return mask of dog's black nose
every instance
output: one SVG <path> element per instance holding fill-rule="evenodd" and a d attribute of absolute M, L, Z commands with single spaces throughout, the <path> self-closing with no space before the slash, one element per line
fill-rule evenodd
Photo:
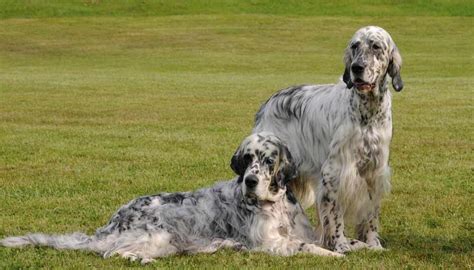
<path fill-rule="evenodd" d="M 352 63 L 351 69 L 354 74 L 359 74 L 363 72 L 365 67 L 362 64 L 358 63 L 354 63 L 353 65 Z"/>
<path fill-rule="evenodd" d="M 255 187 L 258 183 L 258 179 L 257 177 L 253 175 L 250 175 L 245 178 L 245 183 L 247 187 L 251 188 Z"/>

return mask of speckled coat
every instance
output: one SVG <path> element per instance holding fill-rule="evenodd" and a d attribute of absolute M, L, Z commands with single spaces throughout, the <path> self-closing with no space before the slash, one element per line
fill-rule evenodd
<path fill-rule="evenodd" d="M 298 168 L 299 178 L 291 184 L 293 191 L 304 208 L 317 203 L 320 222 L 321 241 L 328 247 L 342 253 L 364 247 L 382 249 L 378 236 L 378 220 L 381 200 L 383 195 L 390 190 L 389 146 L 392 136 L 391 94 L 388 88 L 388 81 L 391 77 L 394 90 L 400 91 L 404 86 L 400 76 L 401 56 L 390 35 L 383 28 L 368 26 L 357 31 L 347 46 L 344 59 L 345 65 L 343 80 L 335 84 L 321 85 L 303 85 L 288 88 L 276 93 L 262 105 L 256 116 L 254 132 L 271 131 L 287 144 Z M 355 225 L 358 240 L 345 238 L 345 224 Z"/>
<path fill-rule="evenodd" d="M 269 252 L 278 255 L 291 255 L 301 252 L 319 255 L 341 256 L 318 246 L 314 232 L 302 208 L 287 187 L 287 183 L 294 177 L 294 172 L 288 169 L 294 167 L 285 146 L 272 134 L 263 133 L 249 136 L 237 150 L 232 159 L 232 168 L 240 174 L 232 180 L 218 183 L 211 187 L 191 192 L 163 193 L 138 198 L 121 207 L 112 217 L 108 224 L 98 229 L 94 237 L 79 233 L 60 235 L 30 234 L 25 236 L 11 237 L 1 240 L 0 244 L 10 247 L 18 247 L 26 245 L 41 245 L 50 246 L 60 249 L 83 249 L 97 252 L 106 257 L 116 254 L 133 260 L 138 259 L 143 263 L 151 262 L 155 258 L 181 253 L 213 252 L 223 247 Z M 259 181 L 251 184 L 246 178 Z"/>

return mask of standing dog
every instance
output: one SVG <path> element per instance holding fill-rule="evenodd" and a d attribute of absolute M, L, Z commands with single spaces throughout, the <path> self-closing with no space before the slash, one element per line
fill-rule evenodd
<path fill-rule="evenodd" d="M 305 208 L 317 202 L 322 240 L 325 246 L 342 253 L 364 247 L 382 249 L 378 236 L 378 221 L 382 195 L 390 190 L 389 147 L 392 135 L 391 96 L 387 85 L 388 77 L 391 77 L 394 89 L 399 92 L 403 87 L 400 71 L 402 61 L 397 47 L 391 37 L 383 28 L 368 26 L 357 31 L 350 41 L 345 51 L 345 69 L 342 81 L 334 85 L 307 85 L 292 87 L 278 92 L 262 105 L 256 116 L 255 132 L 267 131 L 272 132 L 286 142 L 295 160 L 300 177 L 289 185 Z M 345 222 L 355 225 L 358 240 L 349 240 L 344 236 Z"/>
<path fill-rule="evenodd" d="M 326 256 L 341 256 L 340 254 L 321 248 L 315 244 L 316 237 L 302 208 L 286 186 L 295 176 L 295 168 L 290 154 L 287 149 L 277 137 L 268 133 L 250 135 L 242 143 L 232 158 L 231 167 L 239 175 L 235 179 L 193 192 L 175 193 L 163 193 L 138 198 L 121 207 L 112 217 L 108 224 L 97 230 L 95 237 L 79 233 L 59 235 L 31 234 L 24 236 L 6 238 L 0 241 L 2 245 L 9 247 L 19 247 L 27 245 L 38 245 L 49 246 L 60 249 L 80 249 L 94 251 L 106 257 L 116 254 L 132 260 L 140 259 L 142 263 L 152 262 L 154 258 L 180 253 L 213 252 L 223 247 L 261 251 L 286 256 L 302 252 Z"/>

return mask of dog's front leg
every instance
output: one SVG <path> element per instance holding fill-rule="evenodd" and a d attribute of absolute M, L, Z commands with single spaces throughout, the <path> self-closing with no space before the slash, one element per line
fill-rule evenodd
<path fill-rule="evenodd" d="M 379 217 L 381 205 L 382 195 L 390 189 L 390 169 L 386 167 L 383 174 L 377 177 L 373 182 L 378 184 L 372 193 L 371 199 L 372 207 L 368 209 L 365 215 L 360 216 L 360 219 L 357 223 L 356 228 L 357 238 L 361 241 L 365 242 L 368 248 L 378 250 L 384 250 L 380 242 L 379 237 L 378 231 L 380 228 L 379 221 Z"/>
<path fill-rule="evenodd" d="M 258 251 L 264 251 L 273 254 L 277 254 L 283 256 L 290 256 L 295 255 L 299 253 L 307 253 L 320 256 L 331 256 L 340 257 L 345 255 L 340 253 L 331 251 L 312 243 L 308 243 L 301 240 L 296 239 L 290 240 L 286 238 L 280 238 L 278 239 L 273 239 L 272 241 L 262 245 L 262 247 L 255 249 Z"/>
<path fill-rule="evenodd" d="M 382 250 L 384 249 L 381 244 L 379 238 L 378 232 L 379 224 L 378 218 L 379 214 L 379 204 L 376 208 L 374 213 L 370 214 L 368 218 L 363 222 L 362 222 L 356 226 L 356 230 L 358 239 L 368 244 L 368 248 L 376 250 Z"/>
<path fill-rule="evenodd" d="M 351 250 L 351 248 L 344 234 L 344 228 L 343 211 L 337 199 L 340 181 L 338 173 L 340 170 L 335 161 L 330 158 L 330 159 L 325 162 L 322 169 L 322 179 L 318 191 L 317 202 L 319 217 L 323 230 L 323 245 L 339 253 L 345 253 Z"/>
<path fill-rule="evenodd" d="M 308 253 L 321 256 L 328 256 L 343 257 L 344 255 L 340 253 L 331 251 L 327 249 L 323 248 L 311 243 L 304 243 L 304 242 L 299 245 L 298 251 L 294 252 L 297 253 Z"/>

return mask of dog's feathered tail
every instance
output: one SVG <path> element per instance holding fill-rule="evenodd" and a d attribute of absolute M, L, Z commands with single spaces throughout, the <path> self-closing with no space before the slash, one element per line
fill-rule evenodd
<path fill-rule="evenodd" d="M 158 257 L 162 257 L 177 253 L 181 251 L 180 246 L 171 245 L 172 235 L 165 231 L 158 231 L 154 233 L 146 233 L 140 230 L 132 230 L 120 233 L 104 233 L 99 235 L 91 236 L 78 232 L 69 234 L 59 235 L 51 235 L 39 233 L 9 237 L 0 240 L 0 246 L 11 247 L 21 247 L 29 245 L 40 246 L 46 246 L 58 249 L 63 249 L 86 250 L 95 252 L 100 254 L 105 258 L 118 254 L 125 258 L 133 260 L 140 259 L 142 263 L 147 263 Z"/>
<path fill-rule="evenodd" d="M 97 251 L 94 246 L 95 242 L 95 237 L 89 236 L 83 233 L 75 232 L 76 233 L 61 235 L 49 235 L 40 233 L 30 234 L 22 236 L 18 236 L 8 237 L 0 240 L 0 245 L 7 247 L 21 247 L 29 245 L 44 246 L 48 246 L 53 247 L 57 249 L 80 249 Z"/>

